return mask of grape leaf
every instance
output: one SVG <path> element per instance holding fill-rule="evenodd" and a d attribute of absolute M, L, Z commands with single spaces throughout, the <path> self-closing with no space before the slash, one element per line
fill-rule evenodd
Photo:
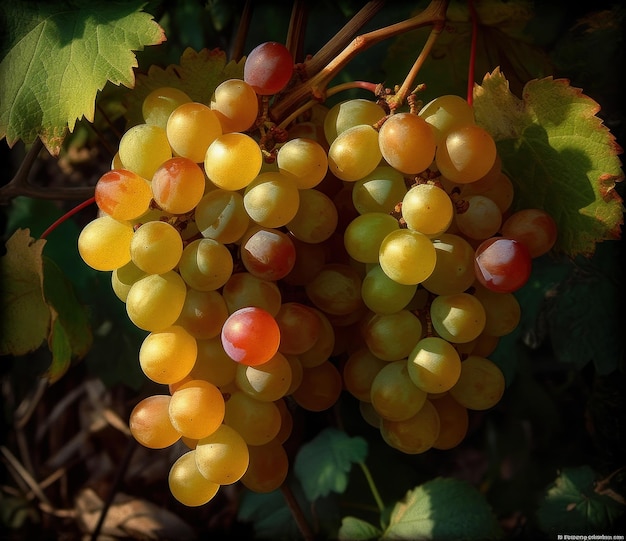
<path fill-rule="evenodd" d="M 604 484 L 596 482 L 596 473 L 588 466 L 564 469 L 546 492 L 537 512 L 537 518 L 542 529 L 548 533 L 574 533 L 579 534 L 605 532 L 614 522 L 617 518 L 624 514 L 626 507 L 623 500 L 618 497 L 615 493 L 603 490 Z"/>
<path fill-rule="evenodd" d="M 347 516 L 342 519 L 342 523 L 338 533 L 338 540 L 361 541 L 375 540 L 379 539 L 382 532 L 380 529 L 365 521 L 354 517 Z"/>
<path fill-rule="evenodd" d="M 332 428 L 327 428 L 321 432 L 312 440 L 301 447 L 296 457 L 294 465 L 294 473 L 302 484 L 305 494 L 311 502 L 322 496 L 326 496 L 331 492 L 342 493 L 346 490 L 349 473 L 353 463 L 364 461 L 368 450 L 367 442 L 362 437 L 350 437 L 345 432 Z"/>
<path fill-rule="evenodd" d="M 9 355 L 20 356 L 39 348 L 47 337 L 50 329 L 51 311 L 44 297 L 43 288 L 43 269 L 42 252 L 46 240 L 33 240 L 28 229 L 19 229 L 6 242 L 6 253 L 0 260 L 0 274 L 2 286 L 2 335 L 0 339 L 0 355 Z"/>
<path fill-rule="evenodd" d="M 163 29 L 146 13 L 139 11 L 144 3 L 140 0 L 126 2 L 81 0 L 73 2 L 28 2 L 17 0 L 2 4 L 1 10 L 7 37 L 2 43 L 2 60 L 0 68 L 0 138 L 5 137 L 10 148 L 20 139 L 30 144 L 39 136 L 52 154 L 58 154 L 66 131 L 73 131 L 77 119 L 93 120 L 96 94 L 109 82 L 131 88 L 135 81 L 133 69 L 138 64 L 133 51 L 142 50 L 145 46 L 159 44 L 165 40 Z"/>
<path fill-rule="evenodd" d="M 412 539 L 435 540 L 447 539 L 464 540 L 483 540 L 501 538 L 501 530 L 491 508 L 481 493 L 469 483 L 453 478 L 436 478 L 409 491 L 403 501 L 397 503 L 392 512 L 390 522 L 381 539 Z"/>
<path fill-rule="evenodd" d="M 138 74 L 136 87 L 126 98 L 125 104 L 127 108 L 126 117 L 130 125 L 143 123 L 142 104 L 145 98 L 151 91 L 161 87 L 174 87 L 185 92 L 194 101 L 209 104 L 215 89 L 221 82 L 233 78 L 243 78 L 243 67 L 245 58 L 238 62 L 228 61 L 225 52 L 220 49 L 203 49 L 199 51 L 188 48 L 182 53 L 179 65 L 169 65 L 164 69 L 156 65 L 150 67 L 147 74 Z"/>
<path fill-rule="evenodd" d="M 622 152 L 614 137 L 598 116 L 599 104 L 563 79 L 544 78 L 528 82 L 524 88 L 522 101 L 514 96 L 503 73 L 497 69 L 485 76 L 481 85 L 476 85 L 474 91 L 474 105 L 477 122 L 490 132 L 496 141 L 505 171 L 514 183 L 516 195 L 515 208 L 541 208 L 550 213 L 557 222 L 560 235 L 554 249 L 570 256 L 580 255 L 592 256 L 597 242 L 619 239 L 624 210 L 621 198 L 615 189 L 615 184 L 623 179 L 624 175 L 618 155 Z"/>

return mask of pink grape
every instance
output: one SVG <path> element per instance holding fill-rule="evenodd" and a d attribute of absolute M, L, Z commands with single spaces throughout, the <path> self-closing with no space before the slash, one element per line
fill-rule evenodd
<path fill-rule="evenodd" d="M 525 284 L 530 276 L 532 261 L 528 248 L 521 242 L 505 237 L 493 237 L 482 242 L 475 251 L 475 271 L 477 280 L 488 289 L 502 293 L 509 293 L 517 290 Z"/>
<path fill-rule="evenodd" d="M 222 344 L 227 354 L 235 361 L 248 366 L 258 366 L 268 361 L 277 353 L 280 342 L 280 329 L 274 317 L 267 311 L 258 307 L 251 306 L 238 309 L 230 315 L 223 325 L 221 335 Z"/>
<path fill-rule="evenodd" d="M 249 54 L 246 59 L 244 67 L 244 81 L 252 87 L 258 95 L 271 95 L 280 92 L 287 84 L 291 78 L 293 71 L 294 63 L 292 55 L 284 45 L 277 42 L 265 42 L 254 48 Z"/>

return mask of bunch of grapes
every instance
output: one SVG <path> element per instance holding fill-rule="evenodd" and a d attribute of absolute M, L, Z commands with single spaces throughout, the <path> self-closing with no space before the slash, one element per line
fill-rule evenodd
<path fill-rule="evenodd" d="M 284 445 L 291 433 L 293 405 L 315 413 L 333 407 L 343 390 L 358 398 L 364 418 L 379 429 L 387 444 L 406 453 L 421 453 L 430 448 L 449 449 L 463 440 L 468 426 L 468 410 L 488 410 L 500 400 L 505 386 L 503 374 L 489 358 L 500 337 L 515 329 L 521 312 L 513 293 L 529 278 L 532 258 L 548 252 L 556 240 L 555 222 L 543 210 L 508 211 L 513 199 L 512 181 L 502 172 L 493 137 L 476 124 L 468 102 L 454 95 L 439 97 L 417 111 L 391 112 L 375 101 L 352 99 L 328 108 L 320 106 L 310 119 L 290 126 L 287 135 L 267 145 L 268 131 L 263 105 L 287 86 L 294 73 L 293 58 L 282 44 L 260 44 L 246 59 L 243 78 L 220 83 L 210 103 L 195 102 L 179 89 L 165 87 L 151 92 L 143 103 L 144 123 L 130 127 L 122 137 L 111 169 L 97 181 L 95 198 L 100 214 L 81 231 L 77 246 L 86 265 L 111 273 L 112 287 L 134 325 L 147 332 L 139 352 L 139 365 L 148 379 L 163 386 L 163 393 L 140 400 L 129 416 L 130 430 L 138 442 L 151 449 L 165 448 L 181 441 L 187 449 L 171 467 L 168 484 L 175 498 L 192 507 L 211 501 L 221 486 L 239 482 L 256 493 L 273 491 L 284 482 L 290 465 Z"/>

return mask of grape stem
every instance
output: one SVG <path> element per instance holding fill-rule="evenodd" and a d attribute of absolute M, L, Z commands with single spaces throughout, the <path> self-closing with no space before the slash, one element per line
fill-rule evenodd
<path fill-rule="evenodd" d="M 292 87 L 289 94 L 284 96 L 270 111 L 270 116 L 275 119 L 282 119 L 289 115 L 304 100 L 311 96 L 315 99 L 323 100 L 329 83 L 355 56 L 377 43 L 415 29 L 431 24 L 434 28 L 423 50 L 402 87 L 409 87 L 428 54 L 437 36 L 445 24 L 448 0 L 433 0 L 420 14 L 408 19 L 356 37 L 319 70 L 320 58 L 326 58 L 327 51 L 334 51 L 344 44 L 347 38 L 354 33 L 353 29 L 362 27 L 382 6 L 382 2 L 370 2 L 339 32 L 311 59 L 305 62 L 306 72 L 314 74 L 311 78 Z"/>
<path fill-rule="evenodd" d="M 382 499 L 374 482 L 373 478 L 369 469 L 364 462 L 358 462 L 358 463 L 366 478 L 368 485 L 376 503 L 378 508 L 379 512 L 383 512 L 385 507 Z"/>
<path fill-rule="evenodd" d="M 281 491 L 293 517 L 305 541 L 313 541 L 315 537 L 298 503 L 298 502 L 290 488 L 284 483 L 281 487 Z"/>

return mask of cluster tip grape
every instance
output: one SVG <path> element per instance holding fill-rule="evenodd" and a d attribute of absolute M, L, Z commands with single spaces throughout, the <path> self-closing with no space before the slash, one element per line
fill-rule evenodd
<path fill-rule="evenodd" d="M 274 160 L 265 160 L 257 128 L 262 102 L 287 89 L 293 74 L 293 58 L 282 44 L 265 42 L 247 56 L 243 79 L 229 79 L 218 85 L 209 104 L 196 102 L 178 88 L 164 87 L 151 91 L 142 104 L 144 122 L 126 130 L 110 170 L 101 176 L 94 191 L 99 214 L 79 233 L 78 250 L 86 265 L 111 274 L 112 291 L 125 305 L 130 321 L 147 333 L 137 356 L 145 377 L 163 387 L 162 393 L 141 400 L 130 413 L 129 424 L 133 438 L 149 449 L 179 445 L 179 458 L 172 464 L 168 481 L 172 495 L 186 506 L 201 506 L 214 498 L 221 486 L 239 482 L 254 492 L 270 492 L 286 481 L 290 461 L 284 446 L 291 434 L 293 407 L 316 413 L 332 407 L 344 393 L 357 400 L 364 420 L 377 428 L 387 445 L 409 454 L 456 447 L 467 435 L 469 412 L 490 409 L 503 397 L 504 374 L 489 358 L 500 338 L 517 327 L 521 310 L 514 294 L 529 278 L 533 259 L 551 250 L 557 235 L 554 219 L 540 209 L 511 210 L 514 187 L 502 168 L 493 137 L 475 122 L 472 108 L 459 96 L 443 95 L 415 111 L 390 114 L 377 102 L 360 98 L 315 108 L 309 117 L 289 126 L 287 140 L 276 144 Z"/>

